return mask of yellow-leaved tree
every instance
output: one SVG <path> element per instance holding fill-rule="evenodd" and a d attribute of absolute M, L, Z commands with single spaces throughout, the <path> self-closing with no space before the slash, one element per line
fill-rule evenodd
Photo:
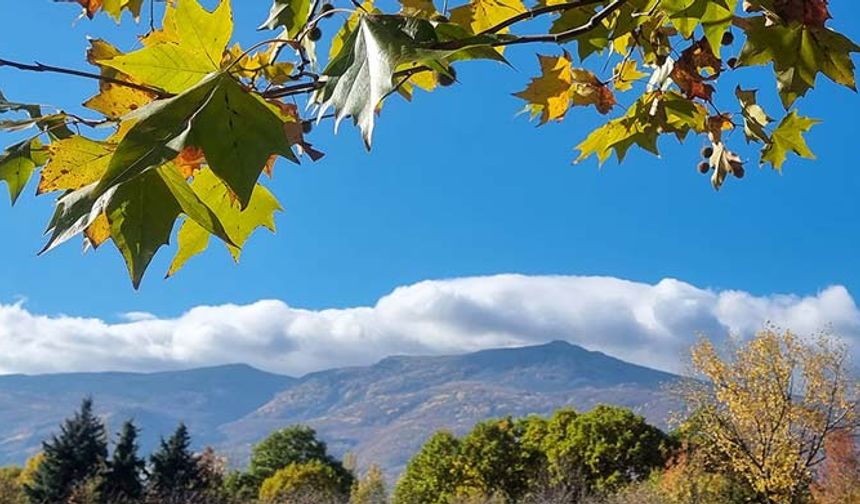
<path fill-rule="evenodd" d="M 704 444 L 727 469 L 746 478 L 763 503 L 794 504 L 805 498 L 815 467 L 824 459 L 824 440 L 832 433 L 842 431 L 850 432 L 856 428 L 856 385 L 851 376 L 845 346 L 831 335 L 822 334 L 808 341 L 790 332 L 769 328 L 759 332 L 754 338 L 722 353 L 709 341 L 703 340 L 692 348 L 692 364 L 702 381 L 689 381 L 683 389 L 684 398 L 698 428 Z"/>

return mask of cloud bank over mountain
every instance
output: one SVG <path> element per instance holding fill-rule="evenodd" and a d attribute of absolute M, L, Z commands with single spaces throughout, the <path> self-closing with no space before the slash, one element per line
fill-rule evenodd
<path fill-rule="evenodd" d="M 443 354 L 468 352 L 486 348 L 529 345 L 561 339 L 635 363 L 673 372 L 683 371 L 686 350 L 700 332 L 712 338 L 724 338 L 729 332 L 748 336 L 769 321 L 805 335 L 828 327 L 845 338 L 860 358 L 860 312 L 851 294 L 843 286 L 831 286 L 812 296 L 774 294 L 760 297 L 743 291 L 703 289 L 678 280 L 665 279 L 654 285 L 607 277 L 498 275 L 422 282 L 398 288 L 371 307 L 319 310 L 295 309 L 278 300 L 263 300 L 247 305 L 198 306 L 173 319 L 139 312 L 125 314 L 121 323 L 67 315 L 49 316 L 32 313 L 21 303 L 0 305 L 0 373 L 32 373 L 109 370 L 152 371 L 241 362 L 274 372 L 297 375 L 333 367 L 369 364 L 392 354 Z"/>

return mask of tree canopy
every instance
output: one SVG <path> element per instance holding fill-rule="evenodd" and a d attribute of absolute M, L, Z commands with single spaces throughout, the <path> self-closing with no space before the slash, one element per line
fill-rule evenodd
<path fill-rule="evenodd" d="M 124 257 L 134 286 L 138 287 L 153 256 L 169 241 L 178 220 L 177 249 L 168 276 L 207 248 L 213 235 L 237 260 L 248 237 L 256 228 L 274 229 L 273 214 L 282 207 L 261 182 L 263 173 L 271 176 L 276 158 L 318 160 L 322 155 L 306 138 L 316 122 L 333 118 L 335 129 L 348 116 L 359 129 L 366 148 L 371 148 L 374 125 L 385 101 L 398 94 L 410 100 L 416 89 L 431 90 L 457 83 L 456 67 L 471 59 L 506 63 L 506 53 L 526 44 L 541 45 L 539 73 L 514 94 L 524 101 L 524 111 L 541 124 L 564 119 L 573 107 L 589 108 L 608 119 L 578 144 L 577 162 L 594 156 L 601 164 L 614 154 L 620 162 L 633 146 L 658 154 L 660 137 L 702 137 L 701 170 L 718 190 L 729 177 L 743 178 L 748 158 L 781 171 L 791 154 L 814 157 L 803 135 L 819 121 L 798 111 L 797 102 L 818 84 L 818 75 L 851 89 L 856 89 L 853 55 L 860 47 L 833 28 L 827 0 L 539 0 L 531 6 L 520 0 L 472 0 L 455 6 L 426 0 L 401 0 L 397 8 L 369 1 L 273 0 L 269 17 L 260 21 L 260 41 L 244 49 L 231 41 L 234 29 L 230 0 L 222 0 L 211 12 L 195 0 L 167 1 L 160 24 L 154 19 L 155 0 L 149 0 L 149 23 L 141 23 L 141 46 L 127 53 L 104 39 L 92 38 L 86 59 L 93 71 L 14 61 L 0 54 L 0 66 L 94 79 L 96 94 L 83 104 L 93 113 L 84 116 L 63 111 L 67 104 L 48 106 L 17 102 L 0 94 L 0 131 L 22 132 L 23 137 L 0 154 L 0 178 L 7 183 L 13 203 L 38 169 L 38 194 L 55 193 L 58 199 L 43 253 L 81 234 L 88 249 L 111 240 Z M 108 15 L 119 21 L 142 18 L 146 0 L 77 0 L 87 17 Z M 780 99 L 783 110 L 765 110 L 749 81 L 760 82 L 766 74 Z M 347 19 L 328 41 L 321 41 L 321 26 L 341 14 Z M 772 68 L 749 76 L 750 67 Z M 321 55 L 317 45 L 331 48 Z"/>

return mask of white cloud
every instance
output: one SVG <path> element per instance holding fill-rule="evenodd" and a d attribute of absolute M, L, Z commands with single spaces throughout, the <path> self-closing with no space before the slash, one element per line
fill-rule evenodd
<path fill-rule="evenodd" d="M 390 354 L 432 354 L 465 352 L 492 347 L 528 345 L 561 339 L 644 365 L 675 371 L 683 370 L 685 351 L 700 331 L 717 338 L 731 332 L 748 335 L 769 321 L 805 334 L 829 327 L 860 349 L 860 311 L 850 293 L 842 286 L 832 286 L 813 296 L 776 295 L 758 296 L 739 291 L 713 291 L 668 278 L 654 285 L 604 277 L 499 275 L 424 282 L 399 288 L 379 300 L 375 306 L 314 311 L 293 308 L 277 300 L 264 300 L 248 305 L 199 306 L 172 320 L 145 313 L 125 313 L 121 324 L 90 318 L 39 315 L 29 312 L 22 302 L 0 306 L 0 373 L 117 370 L 147 371 L 244 362 L 271 371 L 297 375 L 336 366 L 369 364 Z"/>

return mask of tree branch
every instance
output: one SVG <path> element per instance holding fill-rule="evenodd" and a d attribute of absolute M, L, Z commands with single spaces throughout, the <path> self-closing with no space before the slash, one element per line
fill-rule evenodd
<path fill-rule="evenodd" d="M 161 98 L 165 98 L 173 95 L 156 88 L 94 73 L 82 71 L 39 63 L 29 64 L 18 62 L 0 58 L 0 67 L 9 67 L 24 71 L 56 73 L 86 78 L 100 81 L 131 88 L 146 92 L 152 93 Z"/>
<path fill-rule="evenodd" d="M 533 19 L 544 14 L 570 10 L 577 8 L 603 3 L 606 0 L 575 0 L 570 2 L 546 6 L 526 11 L 503 21 L 479 33 L 478 35 L 484 35 L 497 33 L 502 30 L 512 25 L 522 21 Z"/>
<path fill-rule="evenodd" d="M 624 5 L 629 0 L 614 0 L 593 16 L 585 23 L 577 27 L 554 34 L 531 35 L 517 36 L 513 38 L 492 43 L 491 45 L 496 47 L 531 43 L 539 43 L 543 42 L 554 43 L 563 43 L 577 37 L 594 29 L 605 19 Z"/>

